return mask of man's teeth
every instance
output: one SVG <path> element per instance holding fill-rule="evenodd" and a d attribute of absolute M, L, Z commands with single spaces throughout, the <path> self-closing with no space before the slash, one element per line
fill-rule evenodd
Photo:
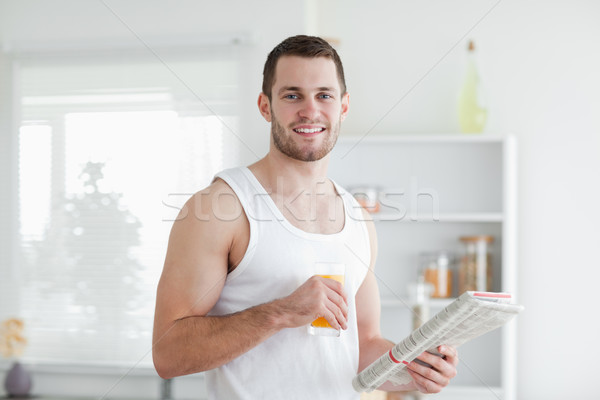
<path fill-rule="evenodd" d="M 299 128 L 298 129 L 294 129 L 296 132 L 301 133 L 314 133 L 322 131 L 325 128 L 315 128 L 311 129 Z"/>

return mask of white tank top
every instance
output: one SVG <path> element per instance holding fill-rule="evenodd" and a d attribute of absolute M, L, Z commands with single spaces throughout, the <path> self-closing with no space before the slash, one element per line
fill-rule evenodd
<path fill-rule="evenodd" d="M 331 399 L 342 400 L 359 399 L 359 394 L 352 389 L 352 380 L 358 369 L 359 345 L 354 297 L 366 275 L 370 260 L 370 247 L 368 233 L 360 206 L 350 194 L 334 183 L 336 190 L 343 200 L 345 219 L 343 230 L 334 234 L 319 234 L 309 233 L 295 227 L 286 220 L 269 195 L 249 169 L 244 167 L 226 170 L 216 175 L 227 183 L 234 191 L 243 207 L 250 224 L 250 238 L 247 250 L 241 262 L 228 276 L 220 298 L 208 315 L 226 315 L 288 295 L 314 274 L 313 265 L 317 262 L 342 262 L 346 265 L 345 288 L 349 300 L 348 329 L 341 331 L 340 337 L 309 336 L 306 326 L 284 329 L 241 356 L 218 368 L 206 372 L 207 389 L 210 399 L 229 400 L 297 399 L 307 400 Z"/>

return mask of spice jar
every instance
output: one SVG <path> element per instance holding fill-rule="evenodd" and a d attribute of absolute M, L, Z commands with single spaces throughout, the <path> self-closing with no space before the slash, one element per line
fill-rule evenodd
<path fill-rule="evenodd" d="M 492 291 L 492 268 L 490 247 L 494 240 L 493 236 L 485 235 L 479 235 L 477 236 L 469 236 L 461 237 L 460 240 L 464 246 L 464 254 L 462 257 L 459 269 L 459 294 L 469 291 Z"/>
<path fill-rule="evenodd" d="M 431 297 L 436 298 L 447 298 L 452 296 L 452 284 L 453 276 L 451 266 L 451 258 L 449 253 L 444 251 L 434 253 L 426 253 L 421 255 L 422 261 L 422 268 L 424 280 L 433 286 L 433 291 Z"/>

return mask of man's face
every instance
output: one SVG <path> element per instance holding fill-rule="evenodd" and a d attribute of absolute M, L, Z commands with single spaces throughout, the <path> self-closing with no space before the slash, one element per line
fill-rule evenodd
<path fill-rule="evenodd" d="M 340 125 L 348 110 L 348 94 L 342 96 L 334 62 L 326 57 L 309 58 L 294 56 L 284 56 L 279 59 L 276 67 L 274 84 L 272 88 L 270 105 L 265 95 L 260 97 L 259 106 L 264 117 L 271 122 L 271 133 L 275 147 L 284 154 L 294 159 L 302 161 L 314 161 L 322 159 L 332 150 L 339 134 Z"/>

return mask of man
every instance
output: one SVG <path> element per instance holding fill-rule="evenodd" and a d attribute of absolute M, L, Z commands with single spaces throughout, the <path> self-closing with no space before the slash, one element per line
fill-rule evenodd
<path fill-rule="evenodd" d="M 270 150 L 264 158 L 246 168 L 237 168 L 221 172 L 209 187 L 196 194 L 186 203 L 172 229 L 164 268 L 158 288 L 155 320 L 153 356 L 157 371 L 164 378 L 205 371 L 209 397 L 220 399 L 358 399 L 350 384 L 354 375 L 392 347 L 393 343 L 382 338 L 379 329 L 380 308 L 378 287 L 373 272 L 377 249 L 374 225 L 350 195 L 327 178 L 329 155 L 338 137 L 341 123 L 348 113 L 349 101 L 341 62 L 335 50 L 325 41 L 316 37 L 296 36 L 287 39 L 273 49 L 265 64 L 263 86 L 258 102 L 260 113 L 271 126 Z M 414 381 L 402 388 L 385 383 L 380 389 L 431 393 L 440 391 L 456 373 L 457 353 L 453 347 L 441 346 L 440 351 L 444 358 L 425 353 L 418 357 L 433 368 L 413 362 L 407 366 Z M 315 262 L 342 262 L 347 267 L 344 286 L 333 280 L 316 276 Z M 342 334 L 336 338 L 310 336 L 306 327 L 317 317 L 323 317 Z"/>

